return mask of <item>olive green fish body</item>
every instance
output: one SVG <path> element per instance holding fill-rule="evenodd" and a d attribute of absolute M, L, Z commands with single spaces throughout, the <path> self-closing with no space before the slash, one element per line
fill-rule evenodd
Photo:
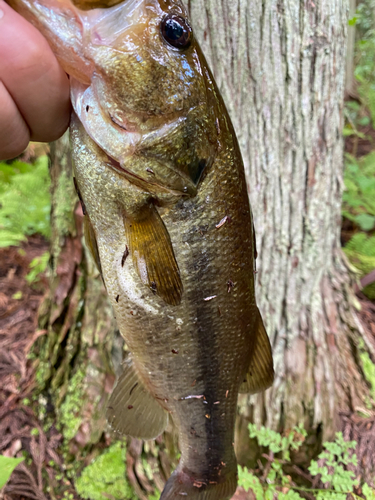
<path fill-rule="evenodd" d="M 181 451 L 181 460 L 162 493 L 161 500 L 184 496 L 192 500 L 224 500 L 230 498 L 236 487 L 237 468 L 233 445 L 238 391 L 257 392 L 272 384 L 273 374 L 271 350 L 255 300 L 254 283 L 254 241 L 253 226 L 241 156 L 228 114 L 189 25 L 185 9 L 179 1 L 157 0 L 128 0 L 111 8 L 80 11 L 67 0 L 11 0 L 12 4 L 44 33 L 71 78 L 73 113 L 71 124 L 71 135 L 76 185 L 85 206 L 85 229 L 86 241 L 101 271 L 119 326 L 131 353 L 109 403 L 108 420 L 115 431 L 146 439 L 154 438 L 164 430 L 170 416 L 177 429 Z"/>

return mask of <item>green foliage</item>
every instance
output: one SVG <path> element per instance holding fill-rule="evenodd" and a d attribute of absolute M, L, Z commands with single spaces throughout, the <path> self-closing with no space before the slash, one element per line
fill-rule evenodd
<path fill-rule="evenodd" d="M 361 362 L 364 375 L 371 388 L 371 396 L 375 401 L 375 365 L 372 361 L 365 346 L 363 339 L 359 339 L 358 344 L 358 351 Z"/>
<path fill-rule="evenodd" d="M 6 484 L 10 478 L 11 475 L 13 471 L 18 464 L 24 460 L 23 458 L 12 458 L 1 455 L 0 456 L 0 489 L 2 489 Z"/>
<path fill-rule="evenodd" d="M 375 267 L 375 236 L 367 236 L 366 233 L 361 232 L 354 235 L 344 248 L 344 251 L 354 266 L 357 267 L 361 274 L 363 276 L 371 272 Z M 363 292 L 371 299 L 375 299 L 375 283 L 374 283 L 364 288 Z"/>
<path fill-rule="evenodd" d="M 366 233 L 373 231 L 375 227 L 375 151 L 357 160 L 352 155 L 346 155 L 346 165 L 344 179 L 346 189 L 343 195 L 343 205 L 342 210 L 343 216 L 352 221 L 357 225 L 362 232 L 355 234 L 345 246 L 344 251 L 353 265 L 358 268 L 363 277 L 375 268 L 375 237 Z M 370 299 L 375 299 L 375 283 L 366 287 L 363 291 Z"/>
<path fill-rule="evenodd" d="M 29 265 L 30 271 L 26 276 L 26 281 L 30 284 L 37 282 L 38 280 L 39 275 L 43 273 L 46 269 L 50 256 L 49 252 L 45 252 L 44 254 L 33 259 Z"/>
<path fill-rule="evenodd" d="M 116 442 L 100 456 L 84 469 L 80 477 L 76 479 L 75 486 L 78 493 L 82 498 L 90 500 L 108 500 L 109 497 L 112 500 L 129 500 L 136 499 L 131 487 L 125 479 L 125 466 L 126 452 L 125 445 L 121 442 Z"/>
<path fill-rule="evenodd" d="M 355 77 L 359 83 L 358 90 L 362 102 L 370 112 L 373 128 L 375 128 L 375 38 L 375 31 L 373 21 L 373 13 L 375 6 L 374 0 L 367 0 L 359 3 L 356 13 L 355 19 L 355 23 L 359 37 L 356 48 L 356 54 L 357 62 L 355 70 Z"/>
<path fill-rule="evenodd" d="M 345 103 L 344 114 L 346 119 L 346 123 L 343 130 L 343 136 L 356 136 L 360 138 L 366 138 L 365 134 L 358 130 L 358 126 L 364 126 L 368 125 L 371 121 L 367 114 L 366 107 L 356 101 L 349 101 Z"/>
<path fill-rule="evenodd" d="M 371 231 L 375 226 L 375 151 L 357 160 L 351 155 L 346 155 L 346 165 L 344 179 L 345 187 L 345 191 L 343 195 L 343 203 L 342 212 L 345 217 L 354 222 L 364 231 Z"/>
<path fill-rule="evenodd" d="M 357 458 L 354 452 L 356 445 L 356 441 L 346 442 L 341 433 L 337 433 L 335 441 L 324 443 L 324 451 L 319 455 L 317 460 L 312 460 L 308 469 L 311 476 L 311 482 L 316 478 L 320 480 L 323 485 L 321 489 L 301 487 L 295 484 L 290 476 L 284 474 L 283 469 L 284 465 L 291 465 L 290 451 L 299 449 L 307 435 L 305 430 L 300 426 L 295 428 L 283 435 L 263 427 L 258 430 L 254 425 L 249 424 L 250 437 L 257 438 L 259 445 L 269 448 L 269 455 L 262 455 L 267 457 L 267 462 L 263 467 L 262 478 L 257 477 L 253 472 L 239 466 L 238 472 L 239 476 L 239 484 L 247 491 L 251 488 L 257 500 L 301 500 L 300 492 L 307 492 L 314 495 L 317 500 L 347 500 L 348 495 L 360 499 L 353 491 L 358 485 L 354 472 L 346 469 L 357 465 Z M 361 487 L 366 500 L 375 500 L 375 491 L 366 484 Z"/>
<path fill-rule="evenodd" d="M 357 458 L 354 452 L 356 445 L 356 441 L 345 441 L 341 433 L 336 433 L 336 438 L 335 442 L 328 442 L 324 443 L 325 450 L 320 454 L 317 461 L 312 461 L 310 466 L 309 471 L 312 476 L 320 475 L 320 479 L 325 485 L 327 489 L 331 489 L 331 493 L 343 494 L 343 500 L 346 500 L 346 494 L 351 493 L 358 484 L 353 471 L 347 470 L 344 468 L 349 465 L 357 466 Z M 339 500 L 339 498 L 336 494 L 336 498 Z"/>
<path fill-rule="evenodd" d="M 350 261 L 358 268 L 362 277 L 375 269 L 375 237 L 373 233 L 375 229 L 375 150 L 360 158 L 346 154 L 346 163 L 344 179 L 346 189 L 343 196 L 343 216 L 352 221 L 361 233 L 355 234 L 344 249 Z M 373 143 L 372 134 L 366 136 L 360 127 L 371 125 L 375 130 L 375 30 L 373 20 L 373 14 L 375 7 L 375 0 L 362 0 L 357 6 L 355 16 L 349 20 L 349 25 L 356 26 L 357 40 L 355 54 L 355 75 L 359 100 L 346 102 L 345 110 L 346 123 L 343 132 L 344 136 L 352 135 Z M 366 287 L 363 291 L 370 299 L 375 299 L 375 284 Z M 358 143 L 354 140 L 352 149 L 356 150 Z"/>
<path fill-rule="evenodd" d="M 301 426 L 296 427 L 283 436 L 276 432 L 264 427 L 258 430 L 254 424 L 248 424 L 250 438 L 257 438 L 258 442 L 260 446 L 268 447 L 272 453 L 282 453 L 282 460 L 290 460 L 290 450 L 298 450 L 307 435 L 305 429 Z"/>
<path fill-rule="evenodd" d="M 238 466 L 238 483 L 245 491 L 249 491 L 251 489 L 254 493 L 257 500 L 263 500 L 265 497 L 265 492 L 263 487 L 258 477 L 251 473 L 248 469 Z"/>
<path fill-rule="evenodd" d="M 46 238 L 50 238 L 50 196 L 49 192 L 50 182 L 48 167 L 48 158 L 44 156 L 37 159 L 33 165 L 16 160 L 10 165 L 0 162 L 0 247 L 5 247 L 11 245 L 18 245 L 25 240 L 25 236 L 38 233 Z"/>

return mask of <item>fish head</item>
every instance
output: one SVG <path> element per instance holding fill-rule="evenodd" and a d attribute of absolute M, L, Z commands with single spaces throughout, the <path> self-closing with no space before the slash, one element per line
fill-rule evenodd
<path fill-rule="evenodd" d="M 97 23 L 91 22 L 90 37 L 91 43 L 87 46 L 88 58 L 93 61 L 95 69 L 88 88 L 73 84 L 73 102 L 78 115 L 92 139 L 114 160 L 118 172 L 141 178 L 142 187 L 165 189 L 182 194 L 194 195 L 203 172 L 213 163 L 218 148 L 218 136 L 215 113 L 216 107 L 213 84 L 183 6 L 179 3 L 161 0 L 128 0 L 116 7 Z M 118 28 L 114 27 L 113 13 L 120 11 L 124 18 Z"/>
<path fill-rule="evenodd" d="M 9 0 L 10 4 L 32 22 L 46 37 L 62 65 L 71 78 L 71 91 L 73 107 L 89 136 L 109 157 L 108 165 L 142 188 L 154 194 L 171 193 L 175 196 L 194 195 L 204 172 L 212 165 L 218 150 L 218 107 L 215 87 L 189 21 L 186 10 L 180 0 L 126 0 L 109 8 L 80 9 L 70 0 Z"/>
<path fill-rule="evenodd" d="M 110 113 L 113 120 L 120 125 L 127 124 L 128 128 L 147 132 L 159 128 L 166 123 L 188 113 L 190 109 L 200 105 L 206 100 L 206 87 L 192 29 L 188 21 L 185 10 L 178 4 L 157 0 L 132 2 L 133 8 L 127 10 L 130 21 L 125 29 L 114 40 L 111 21 L 106 27 L 102 21 L 98 29 L 92 28 L 90 54 L 95 63 L 95 75 L 97 79 L 101 105 Z"/>

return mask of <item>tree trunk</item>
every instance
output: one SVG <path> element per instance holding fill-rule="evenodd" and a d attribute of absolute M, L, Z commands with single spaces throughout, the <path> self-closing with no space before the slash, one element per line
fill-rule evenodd
<path fill-rule="evenodd" d="M 52 209 L 51 214 L 52 231 L 50 269 L 50 291 L 41 307 L 39 320 L 41 327 L 47 329 L 48 334 L 39 340 L 36 346 L 37 360 L 37 390 L 41 395 L 40 403 L 45 404 L 44 417 L 47 423 L 55 419 L 58 429 L 63 435 L 67 462 L 73 458 L 78 465 L 83 450 L 87 451 L 87 446 L 99 442 L 106 425 L 105 416 L 105 406 L 115 381 L 112 358 L 122 360 L 122 341 L 117 340 L 115 320 L 100 276 L 82 242 L 82 214 L 73 184 L 68 134 L 51 146 Z"/>
<path fill-rule="evenodd" d="M 347 0 L 235 0 L 218 2 L 214 0 L 188 0 L 196 35 L 208 59 L 235 126 L 244 159 L 249 191 L 255 222 L 258 252 L 258 302 L 273 346 L 276 377 L 273 387 L 264 394 L 240 399 L 242 417 L 276 429 L 285 429 L 301 422 L 321 439 L 332 438 L 335 431 L 340 429 L 340 412 L 360 408 L 369 394 L 360 359 L 361 351 L 368 350 L 374 360 L 374 346 L 367 337 L 356 314 L 358 303 L 353 292 L 353 282 L 340 247 L 341 208 L 343 164 L 342 115 L 345 84 L 345 64 L 348 10 Z M 242 437 L 236 441 L 240 460 L 246 461 L 247 448 Z M 238 431 L 246 427 L 240 421 Z"/>

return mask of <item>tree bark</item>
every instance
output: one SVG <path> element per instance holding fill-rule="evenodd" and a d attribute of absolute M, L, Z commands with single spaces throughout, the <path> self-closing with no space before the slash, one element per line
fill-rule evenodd
<path fill-rule="evenodd" d="M 100 440 L 106 426 L 105 415 L 105 406 L 114 384 L 115 376 L 112 360 L 117 360 L 117 366 L 122 360 L 123 341 L 119 341 L 114 317 L 98 272 L 82 242 L 82 213 L 73 184 L 68 134 L 51 146 L 51 180 L 52 200 L 51 221 L 52 229 L 49 277 L 50 289 L 40 311 L 39 320 L 41 327 L 47 329 L 48 334 L 39 340 L 36 346 L 37 362 L 37 390 L 40 395 L 40 401 L 45 407 L 41 414 L 47 423 L 54 421 L 64 437 L 64 447 L 67 464 L 72 458 L 78 464 L 83 451 Z"/>
<path fill-rule="evenodd" d="M 342 115 L 345 84 L 345 64 L 349 2 L 342 0 L 221 0 L 188 0 L 196 35 L 207 57 L 232 118 L 243 154 L 250 198 L 254 214 L 258 251 L 258 302 L 273 346 L 276 377 L 273 387 L 264 394 L 240 399 L 243 418 L 281 430 L 301 422 L 321 439 L 332 438 L 335 431 L 340 429 L 340 412 L 360 408 L 369 394 L 360 359 L 360 350 L 368 350 L 374 360 L 374 347 L 364 332 L 357 315 L 358 303 L 353 292 L 353 281 L 340 247 L 341 209 L 343 165 Z M 236 444 L 240 459 L 244 460 L 243 439 L 239 439 Z"/>

